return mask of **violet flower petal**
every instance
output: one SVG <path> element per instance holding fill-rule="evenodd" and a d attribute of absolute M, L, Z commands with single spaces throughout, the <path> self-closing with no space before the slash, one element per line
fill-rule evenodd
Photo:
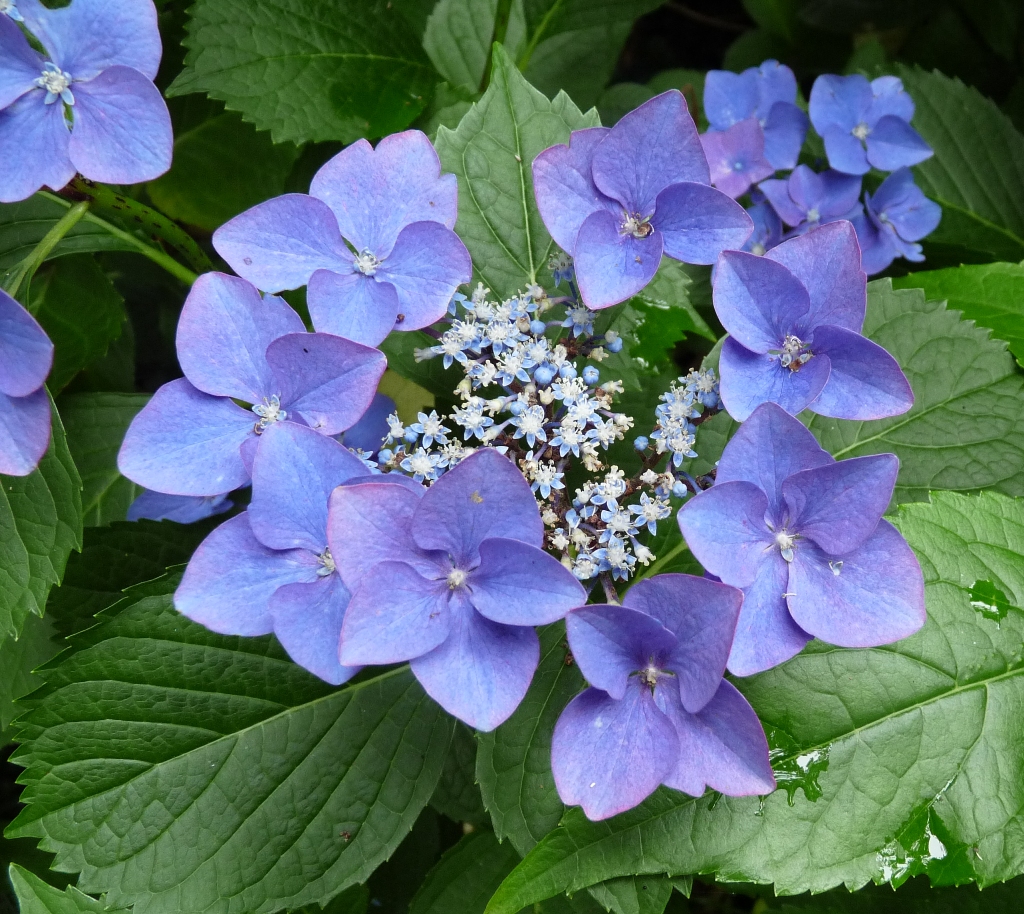
<path fill-rule="evenodd" d="M 233 502 L 225 495 L 210 497 L 169 495 L 145 489 L 134 499 L 127 512 L 126 521 L 136 521 L 146 519 L 156 521 L 167 520 L 182 524 L 190 524 L 231 510 L 234 506 Z"/>
<path fill-rule="evenodd" d="M 896 117 L 908 123 L 914 117 L 915 105 L 913 99 L 904 89 L 902 80 L 894 76 L 882 76 L 871 81 L 872 99 L 867 116 L 868 123 L 873 126 L 878 123 L 880 119 L 888 115 Z"/>
<path fill-rule="evenodd" d="M 385 394 L 376 393 L 369 407 L 359 421 L 345 432 L 343 442 L 346 447 L 374 454 L 383 446 L 383 442 L 390 432 L 386 417 L 397 411 L 395 401 Z M 406 479 L 410 477 L 400 477 Z"/>
<path fill-rule="evenodd" d="M 25 397 L 43 386 L 52 366 L 54 346 L 35 318 L 7 293 L 0 290 L 0 392 L 10 397 Z"/>
<path fill-rule="evenodd" d="M 830 126 L 823 131 L 822 135 L 829 164 L 834 170 L 855 175 L 862 175 L 871 170 L 864 144 L 849 131 L 835 126 Z"/>
<path fill-rule="evenodd" d="M 92 180 L 118 184 L 133 184 L 153 180 L 168 171 L 171 165 L 174 139 L 169 112 L 161 93 L 148 78 L 130 67 L 112 66 L 89 81 L 74 83 L 74 121 L 69 148 L 70 159 L 81 173 Z"/>
<path fill-rule="evenodd" d="M 742 247 L 753 231 L 753 222 L 744 209 L 725 194 L 707 185 L 683 182 L 668 187 L 658 196 L 654 223 L 663 240 L 664 254 L 687 263 L 700 264 L 713 264 L 723 250 Z"/>
<path fill-rule="evenodd" d="M 794 104 L 787 102 L 776 102 L 771 109 L 764 127 L 764 156 L 775 170 L 785 170 L 795 168 L 809 125 L 808 116 Z"/>
<path fill-rule="evenodd" d="M 933 231 L 941 221 L 942 211 L 939 205 L 926 197 L 914 182 L 913 173 L 907 168 L 900 168 L 884 180 L 874 195 L 868 199 L 868 211 L 879 216 L 884 213 L 886 220 L 896 231 L 901 239 L 911 242 L 919 241 Z"/>
<path fill-rule="evenodd" d="M 710 131 L 701 136 L 702 146 L 709 165 L 711 181 L 719 191 L 734 199 L 745 193 L 750 186 L 772 175 L 775 169 L 764 156 L 765 140 L 763 131 L 756 118 L 749 118 L 735 124 L 723 131 Z"/>
<path fill-rule="evenodd" d="M 0 474 L 21 477 L 32 473 L 49 447 L 51 432 L 51 409 L 49 399 L 44 388 L 24 397 L 9 397 L 0 391 Z"/>
<path fill-rule="evenodd" d="M 745 421 L 757 407 L 766 402 L 776 403 L 794 416 L 815 402 L 829 381 L 831 368 L 829 358 L 817 353 L 797 370 L 783 367 L 776 356 L 751 352 L 731 337 L 727 337 L 720 353 L 720 389 L 722 401 L 729 414 L 738 421 Z"/>
<path fill-rule="evenodd" d="M 867 144 L 867 158 L 872 166 L 884 171 L 894 171 L 899 168 L 915 165 L 933 156 L 933 151 L 916 130 L 905 121 L 895 116 L 887 115 L 879 120 L 869 136 Z"/>
<path fill-rule="evenodd" d="M 828 74 L 820 76 L 814 82 L 809 100 L 809 116 L 818 133 L 824 135 L 825 130 L 831 127 L 837 127 L 848 133 L 866 119 L 873 99 L 872 87 L 863 75 L 844 76 Z"/>
<path fill-rule="evenodd" d="M 581 227 L 573 254 L 580 293 L 585 304 L 594 310 L 606 308 L 630 298 L 644 288 L 653 278 L 660 264 L 663 247 L 663 236 L 658 230 L 643 238 L 637 238 L 620 232 L 620 223 L 606 210 L 598 210 L 591 214 Z"/>
<path fill-rule="evenodd" d="M 705 114 L 713 130 L 724 131 L 736 123 L 752 116 L 756 111 L 759 98 L 758 75 L 756 70 L 748 69 L 741 74 L 723 70 L 711 70 L 706 73 L 703 98 Z"/>
<path fill-rule="evenodd" d="M 304 550 L 279 551 L 267 549 L 252 534 L 248 518 L 244 513 L 227 520 L 206 537 L 191 558 L 174 598 L 175 607 L 185 616 L 218 633 L 251 636 L 269 633 L 274 629 L 269 605 L 275 592 L 282 585 L 317 581 L 315 558 Z"/>
<path fill-rule="evenodd" d="M 309 281 L 307 293 L 307 303 L 314 326 L 317 331 L 328 333 L 370 346 L 375 346 L 384 340 L 394 327 L 400 308 L 399 297 L 394 285 L 356 271 L 340 273 L 322 269 L 314 272 Z"/>
<path fill-rule="evenodd" d="M 559 797 L 567 804 L 581 806 L 589 819 L 596 821 L 605 819 L 636 806 L 649 796 L 672 771 L 679 756 L 679 740 L 672 722 L 658 709 L 649 689 L 638 684 L 621 700 L 615 700 L 601 690 L 590 688 L 574 698 L 562 713 L 556 725 L 552 739 L 552 770 Z"/>
<path fill-rule="evenodd" d="M 413 538 L 422 549 L 446 551 L 463 570 L 478 564 L 480 544 L 486 539 L 494 537 L 513 539 L 541 548 L 543 543 L 543 523 L 530 485 L 511 461 L 492 449 L 483 449 L 474 453 L 443 475 L 432 485 L 416 507 L 411 526 Z"/>
<path fill-rule="evenodd" d="M 118 456 L 118 466 L 122 474 L 143 487 L 174 495 L 212 496 L 229 492 L 248 483 L 249 473 L 243 462 L 239 449 L 247 438 L 254 435 L 255 416 L 226 398 L 212 397 L 197 390 L 185 379 L 177 379 L 162 386 L 132 422 L 126 434 Z"/>
<path fill-rule="evenodd" d="M 0 110 L 6 108 L 19 98 L 35 88 L 35 81 L 42 72 L 45 62 L 31 47 L 18 25 L 11 18 L 0 14 Z"/>
<path fill-rule="evenodd" d="M 441 645 L 449 636 L 452 624 L 451 601 L 452 593 L 444 580 L 428 580 L 407 564 L 399 562 L 385 562 L 376 566 L 353 593 L 341 630 L 340 647 L 341 662 L 347 665 L 364 665 L 402 662 L 426 654 Z"/>
<path fill-rule="evenodd" d="M 0 184 L 0 203 L 17 202 L 26 199 L 44 186 L 57 190 L 63 188 L 74 176 L 77 170 L 69 158 L 70 133 L 61 104 L 44 105 L 45 93 L 40 90 L 34 90 L 0 111 L 0 159 L 3 163 L 3 180 Z"/>
<path fill-rule="evenodd" d="M 489 732 L 508 719 L 524 698 L 539 660 L 539 641 L 534 628 L 499 625 L 480 615 L 456 590 L 450 602 L 451 628 L 448 638 L 435 650 L 411 660 L 412 671 L 430 696 L 448 712 L 479 731 Z"/>
<path fill-rule="evenodd" d="M 765 196 L 786 225 L 793 227 L 801 224 L 806 219 L 806 209 L 794 201 L 791 195 L 791 176 L 789 180 L 783 179 L 771 179 L 760 182 L 758 188 Z"/>
<path fill-rule="evenodd" d="M 854 550 L 838 558 L 828 555 L 812 543 L 801 544 L 795 551 L 790 570 L 788 603 L 794 620 L 814 636 L 843 647 L 870 647 L 892 643 L 918 631 L 926 620 L 923 577 L 915 554 L 893 526 L 883 519 L 869 538 Z"/>
<path fill-rule="evenodd" d="M 471 604 L 485 617 L 497 623 L 522 626 L 545 625 L 564 617 L 568 611 L 586 602 L 586 592 L 575 576 L 554 557 L 538 548 L 515 539 L 492 537 L 482 541 L 479 548 L 480 564 L 468 577 Z"/>

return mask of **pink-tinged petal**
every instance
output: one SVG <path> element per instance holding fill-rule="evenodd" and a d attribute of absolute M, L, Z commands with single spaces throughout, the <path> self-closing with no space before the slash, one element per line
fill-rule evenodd
<path fill-rule="evenodd" d="M 764 492 L 754 484 L 747 482 L 719 483 L 697 495 L 684 504 L 678 515 L 680 528 L 690 550 L 704 568 L 728 585 L 745 588 L 754 580 L 763 557 L 767 551 L 774 548 L 774 536 L 768 527 L 765 518 L 769 504 Z"/>
<path fill-rule="evenodd" d="M 788 604 L 794 620 L 809 633 L 829 643 L 845 647 L 870 647 L 891 643 L 914 634 L 926 621 L 923 577 L 917 558 L 897 530 L 883 519 L 869 538 L 850 553 L 839 557 L 830 556 L 810 542 L 798 544 L 790 570 Z"/>
<path fill-rule="evenodd" d="M 810 308 L 810 301 L 807 290 L 791 271 L 773 259 L 745 252 L 732 250 L 724 252 L 719 259 L 713 285 L 714 308 L 725 329 L 746 349 L 759 353 L 779 350 L 787 334 L 793 333 L 805 318 Z"/>
<path fill-rule="evenodd" d="M 70 135 L 61 104 L 44 105 L 45 93 L 40 90 L 33 90 L 0 112 L 0 160 L 3 164 L 3 179 L 0 183 L 0 204 L 25 200 L 45 185 L 59 191 L 75 176 L 76 170 L 69 157 L 68 151 Z"/>
<path fill-rule="evenodd" d="M 842 76 L 829 74 L 818 77 L 813 85 L 809 101 L 809 116 L 817 131 L 823 134 L 825 130 L 831 127 L 837 127 L 849 132 L 867 117 L 873 98 L 871 86 L 863 75 Z"/>
<path fill-rule="evenodd" d="M 127 432 L 118 457 L 118 466 L 122 474 L 143 487 L 174 495 L 212 496 L 229 492 L 248 483 L 250 475 L 239 452 L 243 442 L 254 435 L 255 416 L 226 398 L 209 396 L 197 390 L 185 379 L 178 379 L 162 386 L 132 422 Z"/>
<path fill-rule="evenodd" d="M 260 403 L 263 397 L 280 393 L 272 370 L 266 360 L 267 348 L 273 340 L 287 333 L 304 332 L 304 326 L 298 314 L 281 299 L 274 296 L 261 297 L 257 289 L 245 280 L 220 273 L 207 273 L 199 277 L 189 293 L 179 319 L 176 337 L 178 359 L 185 375 L 196 388 L 211 395 L 234 397 L 250 403 Z"/>
<path fill-rule="evenodd" d="M 723 70 L 710 70 L 706 75 L 704 90 L 704 104 L 706 116 L 713 129 L 723 131 L 734 124 L 752 116 L 755 112 L 758 104 L 758 81 L 756 71 L 752 69 L 741 73 L 735 73 Z"/>
<path fill-rule="evenodd" d="M 722 131 L 709 131 L 701 137 L 702 145 L 709 166 L 711 181 L 719 191 L 734 199 L 742 195 L 751 185 L 772 175 L 775 170 L 764 156 L 765 137 L 757 118 L 747 118 Z"/>
<path fill-rule="evenodd" d="M 676 767 L 663 781 L 666 785 L 694 796 L 702 796 L 707 786 L 729 797 L 770 794 L 776 786 L 769 758 L 769 747 L 761 724 L 753 709 L 742 695 L 727 681 L 722 681 L 710 702 L 697 714 L 690 713 L 679 704 L 672 688 L 658 689 L 655 694 L 659 707 L 673 723 L 679 740 L 679 750 Z"/>
<path fill-rule="evenodd" d="M 0 392 L 10 397 L 24 397 L 36 391 L 43 386 L 52 366 L 53 356 L 53 345 L 40 325 L 19 303 L 0 289 Z"/>
<path fill-rule="evenodd" d="M 663 248 L 663 236 L 656 230 L 643 239 L 620 232 L 620 222 L 605 209 L 593 213 L 586 219 L 580 230 L 573 253 L 577 280 L 584 303 L 593 310 L 606 308 L 630 298 L 644 288 L 653 278 L 660 264 Z"/>
<path fill-rule="evenodd" d="M 69 149 L 70 160 L 84 176 L 96 181 L 121 184 L 134 184 L 155 179 L 170 169 L 173 149 L 173 134 L 169 112 L 160 92 L 147 77 L 130 67 L 113 66 L 90 81 L 72 85 L 75 98 L 74 120 Z"/>
<path fill-rule="evenodd" d="M 383 138 L 374 150 L 366 140 L 359 140 L 347 147 L 321 167 L 312 181 L 310 193 L 330 206 L 336 217 L 342 234 L 358 251 L 368 250 L 382 259 L 390 253 L 402 229 L 415 222 L 431 221 L 453 229 L 457 216 L 457 182 L 454 175 L 441 175 L 440 161 L 428 138 L 419 130 L 409 130 Z"/>
<path fill-rule="evenodd" d="M 446 551 L 463 570 L 478 564 L 480 544 L 486 539 L 494 537 L 512 539 L 540 548 L 543 542 L 543 523 L 530 485 L 511 461 L 492 449 L 484 449 L 474 453 L 438 479 L 430 488 L 416 507 L 412 522 L 412 535 L 421 549 Z"/>
<path fill-rule="evenodd" d="M 694 713 L 706 705 L 715 694 L 725 670 L 744 594 L 736 588 L 704 578 L 681 574 L 664 574 L 641 580 L 627 592 L 623 605 L 639 610 L 656 619 L 675 635 L 678 642 L 665 666 L 675 673 L 680 697 L 687 711 Z"/>
<path fill-rule="evenodd" d="M 345 274 L 353 270 L 353 256 L 344 245 L 333 213 L 325 203 L 307 195 L 287 194 L 257 205 L 230 220 L 214 232 L 213 245 L 234 271 L 264 291 L 277 292 L 305 285 L 316 270 L 325 269 Z"/>
<path fill-rule="evenodd" d="M 649 796 L 674 769 L 679 753 L 679 740 L 672 722 L 657 707 L 649 688 L 638 686 L 629 689 L 626 697 L 617 701 L 601 690 L 589 688 L 572 700 L 557 721 L 552 740 L 552 769 L 558 795 L 567 805 L 581 805 L 589 820 L 598 821 L 633 808 Z"/>
<path fill-rule="evenodd" d="M 799 653 L 812 637 L 796 623 L 790 613 L 786 597 L 790 582 L 790 568 L 777 549 L 773 549 L 762 561 L 753 583 L 744 589 L 744 598 L 728 663 L 729 672 L 738 676 L 748 676 L 777 666 Z"/>
<path fill-rule="evenodd" d="M 34 88 L 35 80 L 40 77 L 46 62 L 32 49 L 21 30 L 14 21 L 7 16 L 0 14 L 0 111 Z"/>
<path fill-rule="evenodd" d="M 595 184 L 602 193 L 617 200 L 631 213 L 647 216 L 654 212 L 656 198 L 669 185 L 682 182 L 710 183 L 708 168 L 697 131 L 682 94 L 677 90 L 670 90 L 649 100 L 619 120 L 594 150 L 592 172 Z"/>
<path fill-rule="evenodd" d="M 449 636 L 452 626 L 452 593 L 445 580 L 427 580 L 409 565 L 399 562 L 385 562 L 372 569 L 352 595 L 341 631 L 340 658 L 345 665 L 374 665 L 401 662 L 429 653 L 443 643 Z"/>
<path fill-rule="evenodd" d="M 807 290 L 811 305 L 804 321 L 809 328 L 827 324 L 839 326 L 860 333 L 866 308 L 866 277 L 861 267 L 860 248 L 854 228 L 845 220 L 824 225 L 814 231 L 791 239 L 771 249 L 764 257 L 786 267 Z"/>
<path fill-rule="evenodd" d="M 430 325 L 445 315 L 453 294 L 459 285 L 469 282 L 472 277 L 472 262 L 468 250 L 453 231 L 436 222 L 418 222 L 407 226 L 402 230 L 392 251 L 377 270 L 376 279 L 393 285 L 397 293 L 399 306 L 395 330 L 416 330 Z"/>
<path fill-rule="evenodd" d="M 315 582 L 285 585 L 277 590 L 271 599 L 270 608 L 274 633 L 293 661 L 332 685 L 339 685 L 351 679 L 362 667 L 357 666 L 343 666 L 339 659 L 339 639 L 350 595 L 336 574 L 330 575 Z"/>
<path fill-rule="evenodd" d="M 773 516 L 780 517 L 783 504 L 782 487 L 784 480 L 794 473 L 834 462 L 832 457 L 820 447 L 812 433 L 798 420 L 777 405 L 766 403 L 758 408 L 742 425 L 726 446 L 721 457 L 716 477 L 717 483 L 744 481 L 754 483 L 767 495 Z"/>
<path fill-rule="evenodd" d="M 783 484 L 782 491 L 788 509 L 790 530 L 811 539 L 829 554 L 841 554 L 856 548 L 871 535 L 888 506 L 891 499 L 899 468 L 899 460 L 895 455 L 883 454 L 850 459 L 793 474 Z"/>
<path fill-rule="evenodd" d="M 276 549 L 304 548 L 319 555 L 327 548 L 328 500 L 336 486 L 365 473 L 363 462 L 340 443 L 307 427 L 291 422 L 278 422 L 264 430 L 254 461 L 252 498 L 248 511 L 253 532 L 264 545 Z"/>
<path fill-rule="evenodd" d="M 675 259 L 694 264 L 713 264 L 724 249 L 741 248 L 753 231 L 753 221 L 742 206 L 720 191 L 703 184 L 693 183 L 679 183 L 666 188 L 658 197 L 653 223 L 663 238 L 664 253 Z"/>
<path fill-rule="evenodd" d="M 583 223 L 591 213 L 604 208 L 620 216 L 622 208 L 603 195 L 593 182 L 592 173 L 593 154 L 598 144 L 609 132 L 609 128 L 595 127 L 572 132 L 569 145 L 555 145 L 541 152 L 533 161 L 534 193 L 544 223 L 556 244 L 569 253 L 573 252 L 578 234 Z"/>
<path fill-rule="evenodd" d="M 721 394 L 723 403 L 731 416 L 738 421 L 745 421 L 759 405 L 769 402 L 777 404 L 791 414 L 795 415 L 812 404 L 826 385 L 830 376 L 830 363 L 828 357 L 819 353 L 794 371 L 781 365 L 777 356 L 752 352 L 742 346 L 731 337 L 727 337 L 720 355 Z"/>
<path fill-rule="evenodd" d="M 808 116 L 794 104 L 786 102 L 776 102 L 772 107 L 764 128 L 765 147 L 764 156 L 775 170 L 791 169 L 795 167 L 809 126 Z"/>
<path fill-rule="evenodd" d="M 19 0 L 18 7 L 27 25 L 45 47 L 55 62 L 78 79 L 88 79 L 111 67 L 118 65 L 135 69 L 151 80 L 156 76 L 163 53 L 155 5 L 149 0 L 76 0 L 64 8 L 47 9 L 36 0 Z"/>
<path fill-rule="evenodd" d="M 843 173 L 858 175 L 863 175 L 870 171 L 870 166 L 863 142 L 847 130 L 835 126 L 826 128 L 822 134 L 829 163 L 832 168 Z"/>
<path fill-rule="evenodd" d="M 328 333 L 370 346 L 375 346 L 384 340 L 394 327 L 400 308 L 398 293 L 392 284 L 356 271 L 337 273 L 327 270 L 316 270 L 310 279 L 307 294 L 307 302 L 314 327 L 321 332 Z"/>
<path fill-rule="evenodd" d="M 174 598 L 175 606 L 185 616 L 219 633 L 249 636 L 267 634 L 273 630 L 271 611 L 272 598 L 279 587 L 290 584 L 316 582 L 316 558 L 304 550 L 275 551 L 262 546 L 252 533 L 247 515 L 243 513 L 226 521 L 205 538 L 191 558 Z"/>
<path fill-rule="evenodd" d="M 386 367 L 386 359 L 380 351 L 330 334 L 320 333 L 292 333 L 275 339 L 267 349 L 267 361 L 275 373 L 283 407 L 301 416 L 310 427 L 325 435 L 336 435 L 354 425 L 368 409 Z"/>
<path fill-rule="evenodd" d="M 814 350 L 827 356 L 831 366 L 829 381 L 809 408 L 813 411 L 831 417 L 855 420 L 870 420 L 904 414 L 914 405 L 914 395 L 909 383 L 898 363 L 884 348 L 858 334 L 840 327 L 826 325 L 815 329 Z"/>
<path fill-rule="evenodd" d="M 48 448 L 51 434 L 51 410 L 48 396 L 44 388 L 24 397 L 9 397 L 0 391 L 0 474 L 12 476 L 26 476 L 33 472 Z"/>
<path fill-rule="evenodd" d="M 355 593 L 360 583 L 377 566 L 385 562 L 401 562 L 409 565 L 422 575 L 434 579 L 445 576 L 438 562 L 439 557 L 419 548 L 411 536 L 411 523 L 416 506 L 426 490 L 419 486 L 420 492 L 386 481 L 386 477 L 375 477 L 379 481 L 342 487 L 335 490 L 329 500 L 328 539 L 338 572 L 351 592 Z"/>
<path fill-rule="evenodd" d="M 872 166 L 884 171 L 894 171 L 899 168 L 915 165 L 933 156 L 933 151 L 916 130 L 905 121 L 895 116 L 890 115 L 881 118 L 872 130 L 867 141 L 867 158 Z"/>
<path fill-rule="evenodd" d="M 574 609 L 566 618 L 566 630 L 572 655 L 588 683 L 608 693 L 613 699 L 620 700 L 625 696 L 632 676 L 652 665 L 663 670 L 678 642 L 674 635 L 656 619 L 639 610 L 617 605 L 597 604 Z"/>
<path fill-rule="evenodd" d="M 586 592 L 574 575 L 555 558 L 537 547 L 514 539 L 490 538 L 484 540 L 479 546 L 480 566 L 470 573 L 467 581 L 471 601 L 477 610 L 492 621 L 504 624 L 524 626 L 549 624 L 565 616 L 568 611 L 586 602 Z"/>
<path fill-rule="evenodd" d="M 411 669 L 428 694 L 448 712 L 479 731 L 489 732 L 509 718 L 526 694 L 539 660 L 539 641 L 534 628 L 501 625 L 484 618 L 456 590 L 450 602 L 451 626 L 447 639 L 432 651 L 412 660 Z"/>

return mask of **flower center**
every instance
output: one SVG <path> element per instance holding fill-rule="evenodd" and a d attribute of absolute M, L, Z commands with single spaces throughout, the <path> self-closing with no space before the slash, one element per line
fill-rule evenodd
<path fill-rule="evenodd" d="M 794 548 L 796 536 L 784 530 L 776 534 L 775 540 L 780 549 L 781 554 L 784 560 L 788 562 L 792 562 L 794 558 Z"/>
<path fill-rule="evenodd" d="M 751 253 L 752 253 L 758 256 L 762 256 L 766 253 L 766 249 L 765 245 L 759 242 L 755 242 L 751 248 Z"/>
<path fill-rule="evenodd" d="M 627 235 L 627 234 L 639 239 L 648 237 L 654 230 L 649 221 L 650 217 L 641 217 L 639 213 L 627 213 L 623 213 L 623 220 L 620 229 L 620 234 Z"/>
<path fill-rule="evenodd" d="M 808 221 L 813 222 L 817 222 L 820 218 L 820 212 L 818 208 L 815 207 L 808 210 L 806 215 Z"/>
<path fill-rule="evenodd" d="M 251 409 L 260 419 L 255 425 L 254 430 L 256 434 L 260 434 L 273 423 L 285 420 L 289 414 L 281 407 L 280 398 L 276 394 L 268 398 L 264 396 L 262 404 L 253 405 Z"/>
<path fill-rule="evenodd" d="M 771 350 L 770 354 L 778 356 L 781 366 L 788 368 L 792 371 L 796 371 L 813 357 L 810 347 L 795 335 L 790 334 L 786 336 L 781 350 Z"/>
<path fill-rule="evenodd" d="M 69 105 L 74 105 L 74 97 L 69 88 L 73 81 L 71 74 L 64 71 L 54 63 L 47 62 L 41 76 L 34 81 L 35 85 L 48 93 L 45 100 L 45 104 L 53 104 L 59 96 Z M 1 7 L 0 11 L 4 11 Z"/>
<path fill-rule="evenodd" d="M 860 122 L 851 132 L 855 137 L 862 141 L 871 133 L 871 130 L 865 122 Z"/>
<path fill-rule="evenodd" d="M 460 569 L 454 568 L 448 573 L 447 582 L 450 590 L 455 590 L 465 585 L 467 577 L 466 572 Z"/>
<path fill-rule="evenodd" d="M 318 577 L 325 577 L 333 574 L 336 570 L 336 564 L 328 547 L 318 558 L 318 562 L 320 566 L 317 570 Z"/>
<path fill-rule="evenodd" d="M 354 258 L 354 264 L 355 270 L 369 276 L 373 276 L 382 262 L 369 250 L 365 250 Z"/>

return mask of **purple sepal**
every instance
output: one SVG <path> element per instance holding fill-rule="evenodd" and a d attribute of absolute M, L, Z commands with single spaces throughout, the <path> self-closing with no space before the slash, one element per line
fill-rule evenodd
<path fill-rule="evenodd" d="M 230 510 L 235 506 L 226 494 L 208 497 L 169 495 L 151 490 L 144 490 L 133 502 L 129 508 L 126 517 L 128 521 L 148 520 L 161 521 L 167 520 L 183 524 L 190 524 Z"/>
<path fill-rule="evenodd" d="M 51 410 L 49 398 L 44 388 L 24 397 L 9 397 L 0 391 L 0 475 L 27 476 L 33 472 L 49 447 L 51 435 Z"/>
<path fill-rule="evenodd" d="M 707 158 L 712 182 L 717 189 L 734 199 L 746 192 L 750 186 L 772 175 L 775 169 L 765 156 L 765 134 L 755 117 L 737 122 L 723 131 L 710 131 L 701 137 L 703 149 Z"/>
<path fill-rule="evenodd" d="M 0 159 L 4 164 L 3 180 L 0 184 L 0 203 L 17 202 L 26 199 L 44 186 L 58 191 L 68 183 L 77 171 L 69 156 L 70 133 L 61 104 L 44 105 L 45 93 L 35 89 L 0 111 Z"/>
<path fill-rule="evenodd" d="M 35 318 L 7 293 L 0 290 L 0 393 L 12 398 L 26 397 L 38 390 L 44 385 L 53 363 L 53 344 Z"/>
<path fill-rule="evenodd" d="M 584 222 L 577 237 L 574 258 L 581 297 L 588 307 L 594 310 L 606 308 L 624 301 L 641 291 L 653 278 L 660 264 L 663 247 L 663 235 L 655 230 L 646 237 L 639 238 L 620 232 L 618 223 L 611 213 L 603 209 L 594 212 Z"/>

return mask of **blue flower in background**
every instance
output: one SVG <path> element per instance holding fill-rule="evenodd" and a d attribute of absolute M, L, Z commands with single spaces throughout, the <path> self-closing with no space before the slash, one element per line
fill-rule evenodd
<path fill-rule="evenodd" d="M 44 385 L 53 363 L 53 345 L 39 324 L 21 305 L 5 292 L 0 291 L 0 475 L 25 476 L 33 472 L 49 445 L 51 430 L 51 413 L 49 400 Z"/>
<path fill-rule="evenodd" d="M 0 203 L 24 200 L 45 185 L 60 190 L 78 172 L 93 180 L 118 184 L 132 184 L 155 179 L 171 166 L 173 138 L 169 113 L 159 90 L 153 84 L 162 53 L 156 10 L 151 0 L 76 0 L 68 7 L 49 10 L 36 0 L 19 0 L 17 7 L 8 7 L 0 21 Z M 35 51 L 13 19 L 21 18 L 46 51 L 46 57 Z"/>
<path fill-rule="evenodd" d="M 840 221 L 788 240 L 760 257 L 738 251 L 724 252 L 718 262 L 713 288 L 714 307 L 728 334 L 720 355 L 721 399 L 732 417 L 743 422 L 761 403 L 774 402 L 794 415 L 806 408 L 826 416 L 850 419 L 875 419 L 904 413 L 913 405 L 913 393 L 898 363 L 881 347 L 861 335 L 866 306 L 866 282 L 855 232 L 850 222 Z"/>
<path fill-rule="evenodd" d="M 133 502 L 127 512 L 127 521 L 135 521 L 146 519 L 157 521 L 168 520 L 183 524 L 190 524 L 231 510 L 233 503 L 226 494 L 214 496 L 186 496 L 170 495 L 145 489 Z"/>
<path fill-rule="evenodd" d="M 764 155 L 774 170 L 794 168 L 808 128 L 808 116 L 796 106 L 797 84 L 792 69 L 773 60 L 767 60 L 758 67 L 748 69 L 739 74 L 728 71 L 712 70 L 707 73 L 704 92 L 704 109 L 711 128 L 708 134 L 727 130 L 739 123 L 750 119 L 760 126 L 764 136 Z"/>
<path fill-rule="evenodd" d="M 335 490 L 330 503 L 329 540 L 339 573 L 352 595 L 341 636 L 341 659 L 346 665 L 387 664 L 408 661 L 425 690 L 446 710 L 477 729 L 490 731 L 509 717 L 524 697 L 539 659 L 539 642 L 532 626 L 550 623 L 587 599 L 582 587 L 559 561 L 541 550 L 545 530 L 530 486 L 515 465 L 492 449 L 474 452 L 427 489 L 407 479 L 408 485 L 389 484 L 385 476 Z"/>
<path fill-rule="evenodd" d="M 904 90 L 901 79 L 891 76 L 880 77 L 870 82 L 863 75 L 855 74 L 850 76 L 825 75 L 818 77 L 812 88 L 809 104 L 810 118 L 817 132 L 822 136 L 831 168 L 845 173 L 863 175 L 873 167 L 887 172 L 916 164 L 930 157 L 933 151 L 910 124 L 914 111 L 914 101 Z"/>
<path fill-rule="evenodd" d="M 861 177 L 831 170 L 818 174 L 806 165 L 798 165 L 786 179 L 772 179 L 760 182 L 759 188 L 785 224 L 802 233 L 840 219 L 849 219 L 859 211 L 859 199 L 861 188 Z"/>
<path fill-rule="evenodd" d="M 307 301 L 315 329 L 369 345 L 378 345 L 393 329 L 412 331 L 428 326 L 445 315 L 457 287 L 471 279 L 472 266 L 468 251 L 453 230 L 457 214 L 457 188 L 455 175 L 442 175 L 436 151 L 422 132 L 411 130 L 383 138 L 375 149 L 363 138 L 350 145 L 320 168 L 312 182 L 309 195 L 289 194 L 263 202 L 229 221 L 214 234 L 213 245 L 238 274 L 268 293 L 308 286 Z"/>
<path fill-rule="evenodd" d="M 695 126 L 680 92 L 672 89 L 648 101 L 619 120 L 613 128 L 596 127 L 572 132 L 569 145 L 557 145 L 540 152 L 533 164 L 536 201 L 545 224 L 557 245 L 571 254 L 581 297 L 590 309 L 607 308 L 636 294 L 652 280 L 664 255 L 690 263 L 711 264 L 722 250 L 742 245 L 751 232 L 750 220 L 738 204 L 710 186 L 709 170 Z"/>
<path fill-rule="evenodd" d="M 623 605 L 591 605 L 572 610 L 565 620 L 572 655 L 591 687 L 573 699 L 557 721 L 552 742 L 552 769 L 558 794 L 566 804 L 580 804 L 590 820 L 601 820 L 636 806 L 662 784 L 700 797 L 708 786 L 731 797 L 770 793 L 775 787 L 765 736 L 757 716 L 744 697 L 723 677 L 743 599 L 738 589 L 705 579 L 679 574 L 665 574 L 641 581 L 627 592 Z"/>
<path fill-rule="evenodd" d="M 813 637 L 844 647 L 871 647 L 898 641 L 918 631 L 925 622 L 924 581 L 916 556 L 895 528 L 882 518 L 891 500 L 900 461 L 888 453 L 835 462 L 800 421 L 768 402 L 757 409 L 728 443 L 720 460 L 715 485 L 686 502 L 677 516 L 687 544 L 706 571 L 745 592 L 727 668 L 734 674 L 747 676 L 774 666 L 794 656 Z"/>
<path fill-rule="evenodd" d="M 861 246 L 864 271 L 870 275 L 885 269 L 894 259 L 901 256 L 910 261 L 919 262 L 924 260 L 921 247 L 917 242 L 931 233 L 939 224 L 942 215 L 941 206 L 926 197 L 916 185 L 909 169 L 903 168 L 894 172 L 880 185 L 874 195 L 865 194 L 865 212 L 852 220 Z"/>
<path fill-rule="evenodd" d="M 762 202 L 756 202 L 746 209 L 754 224 L 754 230 L 751 236 L 743 246 L 742 250 L 761 256 L 782 241 L 783 227 L 781 219 L 773 206 L 762 198 Z"/>

